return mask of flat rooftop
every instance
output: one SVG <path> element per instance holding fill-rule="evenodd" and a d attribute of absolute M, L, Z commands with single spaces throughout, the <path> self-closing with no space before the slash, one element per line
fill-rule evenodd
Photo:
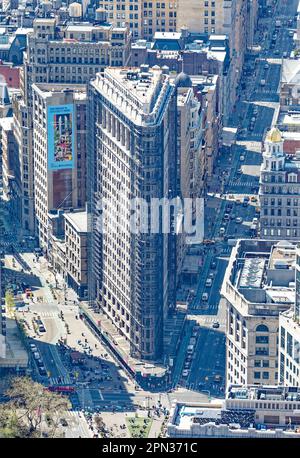
<path fill-rule="evenodd" d="M 161 81 L 162 75 L 161 69 L 157 69 L 149 68 L 148 71 L 137 68 L 120 68 L 110 67 L 106 68 L 105 72 L 111 76 L 117 81 L 128 91 L 144 105 L 148 105 L 150 110 L 150 105 L 154 94 L 156 91 L 158 85 Z"/>
<path fill-rule="evenodd" d="M 82 233 L 86 233 L 88 229 L 87 226 L 87 212 L 85 211 L 80 211 L 78 212 L 72 212 L 64 213 L 64 216 L 67 221 L 73 225 L 77 232 Z"/>
<path fill-rule="evenodd" d="M 300 401 L 300 387 L 296 387 L 268 386 L 269 385 L 261 386 L 249 385 L 247 386 L 237 385 L 233 385 L 228 388 L 227 399 L 254 400 L 267 400 L 290 401 Z"/>
<path fill-rule="evenodd" d="M 52 83 L 35 83 L 31 86 L 38 88 L 40 93 L 43 98 L 51 97 L 55 94 L 61 94 L 65 93 L 69 91 L 73 92 L 75 100 L 82 100 L 86 99 L 87 94 L 86 85 L 84 84 L 76 84 L 68 83 L 70 84 Z"/>
<path fill-rule="evenodd" d="M 265 304 L 284 305 L 292 304 L 295 299 L 295 271 L 296 249 L 297 244 L 287 241 L 261 241 L 240 240 L 232 253 L 228 268 L 230 272 L 230 281 L 238 291 L 249 303 L 256 304 Z"/>

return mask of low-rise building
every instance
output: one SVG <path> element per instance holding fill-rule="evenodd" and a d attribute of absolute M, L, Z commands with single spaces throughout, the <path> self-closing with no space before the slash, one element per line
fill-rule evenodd
<path fill-rule="evenodd" d="M 288 387 L 244 385 L 231 385 L 225 399 L 213 401 L 209 403 L 174 403 L 171 409 L 167 431 L 168 437 L 179 438 L 199 437 L 238 438 L 300 438 L 300 418 L 299 414 L 300 404 L 300 389 L 293 386 Z"/>
<path fill-rule="evenodd" d="M 64 213 L 65 225 L 65 278 L 68 285 L 73 288 L 80 298 L 86 297 L 88 284 L 87 247 L 88 240 L 87 239 L 88 234 L 87 221 L 87 211 L 75 211 Z"/>

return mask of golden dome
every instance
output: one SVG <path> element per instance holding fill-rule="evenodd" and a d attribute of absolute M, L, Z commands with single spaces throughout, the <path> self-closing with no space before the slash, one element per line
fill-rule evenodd
<path fill-rule="evenodd" d="M 278 143 L 282 141 L 282 137 L 281 133 L 279 129 L 275 127 L 273 127 L 268 133 L 266 139 L 266 141 L 274 143 Z"/>

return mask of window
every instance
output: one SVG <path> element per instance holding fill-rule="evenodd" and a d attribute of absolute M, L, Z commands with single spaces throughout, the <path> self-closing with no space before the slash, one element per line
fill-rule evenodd
<path fill-rule="evenodd" d="M 262 325 L 262 324 L 258 326 L 257 325 L 256 332 L 267 332 L 268 334 L 269 330 L 268 327 L 266 325 Z"/>
<path fill-rule="evenodd" d="M 269 337 L 267 336 L 256 336 L 256 343 L 261 344 L 268 344 L 269 342 Z"/>
<path fill-rule="evenodd" d="M 254 379 L 260 379 L 261 377 L 260 376 L 260 372 L 254 372 Z"/>

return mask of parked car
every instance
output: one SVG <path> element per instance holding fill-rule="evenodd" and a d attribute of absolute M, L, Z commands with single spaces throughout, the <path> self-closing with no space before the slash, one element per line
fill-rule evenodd
<path fill-rule="evenodd" d="M 220 326 L 219 322 L 218 321 L 214 321 L 212 327 L 215 328 L 219 328 Z"/>
<path fill-rule="evenodd" d="M 238 217 L 234 220 L 237 221 L 235 222 L 239 224 L 243 222 L 243 221 L 242 217 Z"/>
<path fill-rule="evenodd" d="M 207 300 L 208 302 L 208 297 L 209 297 L 207 293 L 203 293 L 202 296 L 202 301 L 206 302 Z"/>
<path fill-rule="evenodd" d="M 188 369 L 184 369 L 182 373 L 183 378 L 184 377 L 187 377 L 189 374 L 189 370 Z"/>

